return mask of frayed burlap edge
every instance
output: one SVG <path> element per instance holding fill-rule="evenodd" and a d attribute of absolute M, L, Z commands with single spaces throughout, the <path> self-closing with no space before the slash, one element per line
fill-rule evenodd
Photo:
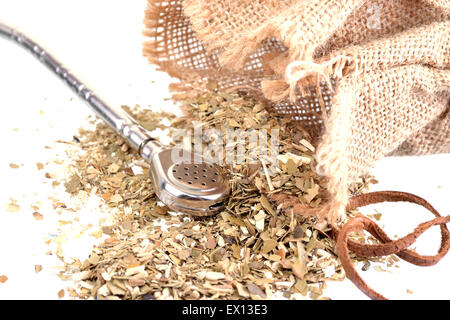
<path fill-rule="evenodd" d="M 262 91 L 266 98 L 273 101 L 282 100 L 288 97 L 293 100 L 298 90 L 302 92 L 304 86 L 316 85 L 321 81 L 326 83 L 331 88 L 331 78 L 340 79 L 352 72 L 359 72 L 365 67 L 355 61 L 353 53 L 349 50 L 345 50 L 336 55 L 323 59 L 320 63 L 315 63 L 308 59 L 295 60 L 286 65 L 285 80 L 264 80 L 261 84 Z M 333 195 L 330 201 L 320 208 L 308 211 L 303 208 L 298 208 L 294 202 L 282 195 L 273 196 L 272 199 L 286 208 L 290 208 L 294 213 L 313 214 L 323 217 L 327 217 L 334 221 L 342 215 L 348 200 L 348 194 L 347 187 L 349 183 L 345 153 L 348 151 L 333 144 L 337 137 L 324 134 L 322 138 L 321 146 L 318 150 L 318 172 L 326 175 L 329 179 L 329 192 Z M 144 53 L 148 58 L 150 62 L 159 65 L 160 69 L 172 76 L 184 80 L 183 66 L 175 66 L 170 61 L 170 57 L 163 57 L 167 52 L 166 48 L 160 48 L 161 42 L 155 39 L 162 34 L 158 31 L 159 21 L 161 19 L 158 1 L 150 1 L 147 9 L 145 22 L 147 29 L 143 34 L 154 39 L 144 43 Z M 189 74 L 190 81 L 172 85 L 171 90 L 179 91 L 183 94 L 173 96 L 180 99 L 203 91 L 207 80 L 200 72 L 194 82 L 191 69 L 185 69 Z M 332 122 L 326 120 L 327 132 L 333 132 L 332 126 L 338 126 L 342 129 L 346 124 L 337 122 L 334 118 Z M 346 104 L 353 105 L 352 96 L 348 95 Z M 339 134 L 348 134 L 352 130 L 338 130 Z M 444 3 L 443 7 L 447 10 L 448 4 Z M 341 117 L 344 122 L 346 117 Z M 341 137 L 344 141 L 347 137 Z M 221 61 L 227 63 L 226 59 Z M 220 72 L 227 72 L 225 69 Z"/>

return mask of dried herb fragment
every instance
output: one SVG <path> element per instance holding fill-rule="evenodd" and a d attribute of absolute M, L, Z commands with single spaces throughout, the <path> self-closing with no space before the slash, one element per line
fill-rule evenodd
<path fill-rule="evenodd" d="M 44 219 L 42 218 L 44 218 L 42 214 L 36 211 L 34 212 L 32 213 L 34 214 L 32 214 L 35 220 L 40 221 Z"/>
<path fill-rule="evenodd" d="M 66 188 L 66 192 L 73 194 L 78 192 L 80 190 L 81 184 L 80 178 L 76 175 L 73 175 L 71 179 L 64 184 L 65 188 Z"/>
<path fill-rule="evenodd" d="M 16 201 L 13 200 L 11 203 L 9 203 L 4 206 L 7 211 L 10 212 L 18 212 L 20 209 L 20 205 L 17 204 Z"/>

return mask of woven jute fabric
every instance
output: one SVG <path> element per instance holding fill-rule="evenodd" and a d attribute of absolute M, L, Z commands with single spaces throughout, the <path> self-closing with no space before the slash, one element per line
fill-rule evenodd
<path fill-rule="evenodd" d="M 148 38 L 143 49 L 144 55 L 161 69 L 180 81 L 170 86 L 176 99 L 183 99 L 204 92 L 209 81 L 216 81 L 221 90 L 245 90 L 266 102 L 269 111 L 290 116 L 311 133 L 317 146 L 317 171 L 328 178 L 329 201 L 313 213 L 335 220 L 341 216 L 348 201 L 348 186 L 369 169 L 378 160 L 387 155 L 418 155 L 450 152 L 450 0 L 283 0 L 175 0 L 171 1 L 149 0 L 146 12 L 144 33 Z M 293 202 L 281 197 L 286 204 L 295 210 Z M 312 213 L 302 211 L 297 214 Z"/>

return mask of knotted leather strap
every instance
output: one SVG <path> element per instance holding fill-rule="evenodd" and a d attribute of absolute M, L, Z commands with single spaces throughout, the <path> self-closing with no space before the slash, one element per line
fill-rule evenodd
<path fill-rule="evenodd" d="M 448 251 L 450 247 L 449 229 L 448 231 L 446 224 L 450 222 L 450 216 L 443 217 L 425 200 L 415 195 L 409 193 L 393 191 L 380 191 L 356 196 L 350 199 L 346 209 L 351 210 L 372 204 L 383 202 L 409 202 L 421 205 L 433 213 L 436 218 L 418 225 L 413 232 L 395 241 L 390 239 L 387 235 L 375 222 L 364 216 L 358 215 L 347 222 L 340 230 L 333 228 L 333 235 L 337 240 L 337 249 L 340 260 L 348 278 L 362 291 L 368 296 L 373 299 L 386 299 L 386 298 L 368 286 L 365 282 L 359 275 L 350 259 L 349 250 L 352 251 L 359 256 L 367 258 L 394 254 L 406 261 L 419 266 L 430 266 L 436 264 Z M 441 245 L 437 254 L 433 256 L 423 256 L 406 248 L 412 245 L 421 234 L 434 225 L 440 225 L 441 233 Z M 349 234 L 352 232 L 365 230 L 382 243 L 373 245 L 359 243 L 348 239 Z"/>

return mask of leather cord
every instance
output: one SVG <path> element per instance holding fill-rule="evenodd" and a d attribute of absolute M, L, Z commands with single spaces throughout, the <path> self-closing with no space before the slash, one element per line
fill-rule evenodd
<path fill-rule="evenodd" d="M 426 200 L 410 193 L 393 191 L 382 191 L 378 192 L 373 192 L 353 197 L 350 199 L 346 209 L 351 210 L 372 204 L 384 202 L 411 202 L 422 206 L 434 214 L 435 218 L 431 220 L 420 224 L 415 228 L 413 232 L 397 240 L 392 240 L 388 236 L 375 222 L 364 216 L 359 215 L 351 219 L 339 230 L 333 226 L 332 233 L 337 242 L 337 249 L 339 258 L 346 273 L 347 278 L 353 282 L 359 289 L 372 299 L 384 300 L 386 298 L 368 286 L 365 281 L 361 278 L 350 260 L 349 251 L 353 252 L 359 256 L 366 258 L 384 256 L 393 254 L 410 263 L 420 266 L 430 266 L 435 264 L 441 260 L 450 249 L 450 238 L 449 231 L 446 224 L 450 222 L 450 216 L 442 217 L 437 210 L 432 207 Z M 434 225 L 440 225 L 441 233 L 441 246 L 436 255 L 431 256 L 421 255 L 408 249 L 416 240 L 424 232 Z M 382 243 L 373 245 L 360 243 L 348 239 L 349 233 L 364 230 L 368 232 Z"/>

